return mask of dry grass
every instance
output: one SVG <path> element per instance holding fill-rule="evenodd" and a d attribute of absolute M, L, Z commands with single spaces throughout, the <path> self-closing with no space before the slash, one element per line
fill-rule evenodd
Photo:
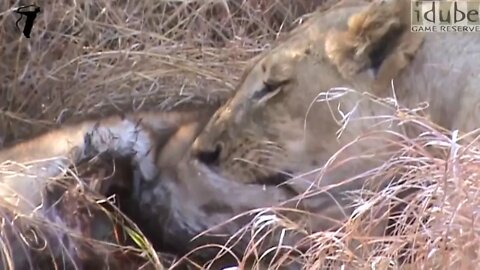
<path fill-rule="evenodd" d="M 408 137 L 403 134 L 389 131 L 363 135 L 356 143 L 373 138 L 377 141 L 385 138 L 386 146 L 394 146 L 395 151 L 386 147 L 384 152 L 375 148 L 375 159 L 384 154 L 390 157 L 381 166 L 370 169 L 357 177 L 369 179 L 369 184 L 376 185 L 379 179 L 392 179 L 392 183 L 378 192 L 356 191 L 348 192 L 353 200 L 354 213 L 334 231 L 310 232 L 297 222 L 286 217 L 296 209 L 258 209 L 247 214 L 254 218 L 245 228 L 236 235 L 255 235 L 245 253 L 261 260 L 266 259 L 267 254 L 276 256 L 278 261 L 268 269 L 275 269 L 283 263 L 288 263 L 299 250 L 303 253 L 297 260 L 303 265 L 303 269 L 474 269 L 479 265 L 480 235 L 479 227 L 480 183 L 480 131 L 463 134 L 457 131 L 446 131 L 419 114 L 420 108 L 397 108 L 391 106 L 395 113 L 391 116 L 378 116 L 382 119 L 413 128 L 418 131 L 418 135 Z M 261 239 L 274 232 L 281 239 L 291 232 L 304 237 L 293 245 L 286 241 L 262 253 L 258 249 Z M 386 211 L 400 205 L 402 211 L 387 228 L 392 234 L 388 236 L 380 235 L 377 228 L 384 228 L 391 212 Z M 391 100 L 378 100 L 387 106 L 391 105 Z M 236 244 L 233 236 L 229 248 Z M 301 196 L 310 196 L 315 195 L 306 193 Z M 344 182 L 355 180 L 351 178 Z"/>
<path fill-rule="evenodd" d="M 87 268 L 104 269 L 108 267 L 116 269 L 136 269 L 140 266 L 159 269 L 162 265 L 162 261 L 169 260 L 169 256 L 156 252 L 135 224 L 118 209 L 127 198 L 123 196 L 107 196 L 101 195 L 98 191 L 102 189 L 95 186 L 108 186 L 112 181 L 123 180 L 119 170 L 114 170 L 111 164 L 103 161 L 99 162 L 81 164 L 73 170 L 67 171 L 64 177 L 52 179 L 52 184 L 47 192 L 42 207 L 38 207 L 33 213 L 26 215 L 15 213 L 15 209 L 8 205 L 0 198 L 1 233 L 0 238 L 2 269 L 82 269 Z M 0 170 L 2 174 L 7 172 L 7 164 L 0 164 Z"/>
<path fill-rule="evenodd" d="M 323 1 L 253 0 L 181 1 L 127 0 L 112 1 L 104 0 L 46 0 L 38 2 L 42 9 L 30 39 L 24 39 L 14 25 L 18 16 L 10 11 L 22 1 L 5 0 L 0 2 L 0 147 L 35 135 L 54 126 L 88 116 L 150 108 L 169 108 L 179 103 L 223 100 L 230 95 L 247 60 L 265 49 L 283 32 L 291 28 L 296 18 Z M 376 268 L 431 269 L 474 269 L 479 263 L 480 238 L 477 228 L 480 179 L 480 165 L 479 144 L 473 139 L 477 134 L 470 134 L 470 140 L 461 140 L 463 134 L 445 132 L 425 119 L 402 111 L 395 119 L 417 126 L 424 132 L 414 139 L 399 136 L 401 149 L 384 166 L 368 172 L 367 176 L 402 177 L 403 183 L 374 194 L 357 194 L 359 211 L 336 232 L 320 232 L 309 234 L 288 220 L 275 218 L 270 209 L 257 215 L 248 229 L 260 229 L 260 234 L 272 226 L 304 234 L 307 242 L 313 244 L 301 259 L 307 269 L 316 269 L 325 264 L 343 265 L 350 269 Z M 61 209 L 39 220 L 29 217 L 11 217 L 7 211 L 2 213 L 0 247 L 3 262 L 7 264 L 19 258 L 18 253 L 27 254 L 23 263 L 27 265 L 40 256 L 44 263 L 50 263 L 53 257 L 75 262 L 79 258 L 67 258 L 73 246 L 82 246 L 87 258 L 92 247 L 102 259 L 113 258 L 106 264 L 127 266 L 127 259 L 135 270 L 140 265 L 150 268 L 162 269 L 161 261 L 167 257 L 155 253 L 138 230 L 107 203 L 98 201 L 98 195 L 86 189 L 79 193 L 70 189 L 62 199 L 68 199 L 73 208 L 95 209 L 106 228 L 117 228 L 106 231 L 122 232 L 127 236 L 106 235 L 108 242 L 100 243 L 84 237 L 92 232 L 75 231 L 77 223 L 90 224 L 84 215 L 75 216 L 70 224 Z M 409 186 L 421 190 L 407 201 L 409 215 L 404 215 L 397 229 L 403 233 L 397 237 L 365 237 L 365 224 L 372 225 L 391 203 L 400 201 L 394 196 Z M 406 246 L 416 255 L 409 264 L 399 265 L 397 261 Z M 22 220 L 45 235 L 19 234 Z M 48 249 L 42 241 L 65 244 L 65 236 L 71 245 L 57 251 Z M 32 242 L 38 245 L 34 252 L 25 250 Z M 11 239 L 26 239 L 23 245 Z M 252 243 L 252 249 L 245 252 L 254 253 L 256 243 Z M 405 219 L 417 215 L 413 223 Z M 289 246 L 282 249 L 291 251 L 296 248 Z M 60 268 L 65 261 L 55 261 Z"/>
<path fill-rule="evenodd" d="M 127 0 L 115 1 L 101 0 L 59 1 L 53 0 L 37 2 L 42 10 L 36 21 L 31 38 L 26 40 L 16 28 L 15 22 L 19 16 L 11 10 L 19 6 L 22 1 L 7 0 L 0 3 L 0 52 L 2 59 L 0 66 L 0 137 L 7 143 L 26 136 L 32 136 L 52 126 L 88 115 L 157 106 L 168 107 L 177 102 L 208 98 L 224 98 L 229 95 L 239 76 L 246 60 L 266 48 L 282 29 L 290 28 L 292 21 L 304 12 L 313 8 L 315 1 L 299 1 L 294 4 L 287 0 L 251 1 L 234 0 L 230 1 L 157 1 L 149 0 L 133 1 Z M 24 18 L 19 27 L 23 27 Z"/>

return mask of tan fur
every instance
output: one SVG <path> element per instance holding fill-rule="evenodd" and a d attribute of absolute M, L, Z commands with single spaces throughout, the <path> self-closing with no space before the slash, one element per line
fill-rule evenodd
<path fill-rule="evenodd" d="M 405 30 L 409 27 L 410 21 L 409 1 L 394 1 L 393 4 L 383 1 L 372 3 L 371 7 L 350 17 L 347 24 L 348 28 L 344 31 L 334 28 L 328 31 L 325 41 L 325 50 L 330 61 L 336 65 L 339 72 L 347 79 L 352 79 L 352 77 L 364 70 L 370 68 L 372 64 L 369 58 L 369 54 L 378 46 L 388 46 L 382 38 L 395 31 L 400 31 L 398 40 L 395 45 L 397 48 L 387 56 L 380 68 L 377 77 L 372 86 L 372 91 L 376 93 L 389 86 L 391 80 L 397 76 L 403 68 L 407 66 L 420 46 L 424 38 L 422 33 L 414 33 Z"/>
<path fill-rule="evenodd" d="M 204 160 L 212 169 L 236 181 L 254 183 L 261 179 L 279 172 L 287 172 L 295 176 L 290 182 L 299 192 L 306 190 L 313 182 L 317 186 L 335 184 L 381 164 L 389 155 L 380 156 L 379 151 L 389 146 L 389 140 L 396 140 L 395 136 L 384 133 L 373 138 L 374 133 L 390 130 L 402 133 L 406 130 L 395 122 L 372 117 L 397 114 L 397 105 L 386 106 L 376 102 L 362 93 L 369 93 L 384 97 L 396 97 L 399 106 L 415 108 L 422 102 L 429 101 L 429 107 L 423 112 L 434 122 L 447 129 L 459 129 L 464 132 L 477 128 L 479 119 L 478 104 L 480 100 L 480 67 L 475 57 L 480 56 L 480 36 L 469 33 L 411 33 L 409 27 L 409 0 L 376 2 L 371 4 L 353 1 L 319 12 L 297 29 L 292 32 L 288 38 L 267 52 L 257 57 L 251 67 L 246 72 L 233 97 L 217 111 L 194 143 L 193 151 L 199 159 L 220 149 L 218 157 L 214 162 Z M 373 75 L 371 53 L 386 49 L 376 75 Z M 366 139 L 337 152 L 363 135 L 370 135 L 371 139 Z M 342 188 L 353 189 L 362 187 L 364 182 L 358 181 Z M 349 162 L 341 163 L 348 158 Z M 273 90 L 267 93 L 265 89 Z"/>
<path fill-rule="evenodd" d="M 79 164 L 81 186 L 88 185 L 104 192 L 112 187 L 121 188 L 123 193 L 128 188 L 128 208 L 126 212 L 141 228 L 153 243 L 161 243 L 163 248 L 174 248 L 175 255 L 182 256 L 206 244 L 215 245 L 224 245 L 232 236 L 237 234 L 251 220 L 251 216 L 241 218 L 224 226 L 218 226 L 231 219 L 254 209 L 282 204 L 289 199 L 289 192 L 273 187 L 264 187 L 256 185 L 247 185 L 230 180 L 213 173 L 198 161 L 189 159 L 187 154 L 194 139 L 204 126 L 214 111 L 209 108 L 203 109 L 193 108 L 188 111 L 160 112 L 142 112 L 87 121 L 66 126 L 0 151 L 0 208 L 7 207 L 15 214 L 26 215 L 37 215 L 41 217 L 51 208 L 42 205 L 43 201 L 51 203 L 52 197 L 43 198 L 44 191 L 52 185 L 58 184 L 64 170 Z M 97 179 L 102 170 L 109 169 L 103 157 L 114 158 L 114 165 L 124 166 L 105 183 L 98 185 Z M 217 258 L 218 248 L 200 250 L 192 256 L 200 262 L 205 262 Z M 248 233 L 231 249 L 238 257 L 242 256 L 250 242 Z M 109 154 L 99 158 L 100 164 L 94 163 L 93 169 L 85 170 L 84 165 L 91 165 L 90 159 L 104 153 Z M 80 203 L 73 200 L 65 208 L 64 219 L 71 218 L 68 211 Z M 298 241 L 298 236 L 282 236 L 282 242 L 292 244 Z M 225 258 L 217 264 L 224 267 L 237 262 L 232 258 Z M 206 235 L 199 237 L 197 235 L 211 228 L 216 236 Z M 272 238 L 264 250 L 279 243 Z M 86 226 L 96 226 L 101 223 L 85 220 Z M 288 204 L 292 207 L 297 202 L 293 201 Z M 325 201 L 332 200 L 326 196 Z"/>
<path fill-rule="evenodd" d="M 108 151 L 120 157 L 132 157 L 134 164 L 139 170 L 143 178 L 148 181 L 157 177 L 158 171 L 163 168 L 175 165 L 180 161 L 198 133 L 211 115 L 211 109 L 169 112 L 140 112 L 122 116 L 117 115 L 102 119 L 84 121 L 78 124 L 68 125 L 40 136 L 0 151 L 0 192 L 2 204 L 10 204 L 9 208 L 13 208 L 16 212 L 28 214 L 42 203 L 42 192 L 46 187 L 48 182 L 54 182 L 54 178 L 60 176 L 62 172 L 84 160 L 88 160 L 104 152 Z"/>

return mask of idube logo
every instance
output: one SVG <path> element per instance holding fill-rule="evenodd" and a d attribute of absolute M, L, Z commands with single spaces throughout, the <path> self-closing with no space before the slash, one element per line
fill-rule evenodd
<path fill-rule="evenodd" d="M 426 0 L 422 1 L 411 1 L 411 31 L 416 32 L 480 32 L 480 1 L 469 1 L 463 0 L 453 1 L 449 0 L 437 1 Z"/>

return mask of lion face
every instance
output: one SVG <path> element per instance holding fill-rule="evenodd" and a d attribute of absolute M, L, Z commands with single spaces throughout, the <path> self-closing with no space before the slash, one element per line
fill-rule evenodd
<path fill-rule="evenodd" d="M 254 64 L 245 73 L 235 95 L 222 107 L 214 115 L 202 133 L 195 142 L 194 147 L 202 161 L 210 165 L 229 177 L 247 182 L 252 181 L 273 180 L 272 175 L 289 174 L 295 167 L 307 165 L 316 166 L 325 161 L 316 154 L 325 151 L 324 146 L 316 143 L 323 138 L 336 136 L 336 134 L 327 132 L 325 126 L 337 125 L 334 120 L 309 125 L 316 118 L 307 116 L 310 105 L 320 93 L 334 87 L 352 87 L 351 83 L 344 79 L 334 66 L 328 62 L 324 46 L 327 30 L 359 9 L 351 6 L 347 12 L 331 12 L 325 17 L 308 22 L 292 33 L 288 41 L 279 45 L 269 52 L 255 59 Z M 330 115 L 328 108 L 314 106 L 312 114 Z M 307 157 L 306 153 L 316 153 L 314 158 Z M 305 132 L 305 124 L 308 124 L 308 132 Z"/>
<path fill-rule="evenodd" d="M 269 51 L 254 59 L 253 64 L 245 73 L 233 97 L 217 111 L 193 145 L 193 154 L 213 169 L 229 178 L 245 182 L 282 181 L 282 176 L 296 175 L 324 166 L 337 151 L 361 133 L 371 132 L 372 127 L 385 130 L 392 127 L 391 123 L 380 120 L 368 125 L 346 120 L 351 117 L 371 118 L 376 115 L 391 114 L 396 111 L 377 104 L 361 94 L 367 92 L 383 97 L 391 95 L 390 83 L 394 78 L 397 82 L 398 98 L 407 106 L 414 106 L 425 100 L 431 101 L 432 108 L 441 114 L 451 101 L 446 94 L 435 93 L 440 84 L 431 84 L 432 76 L 458 87 L 451 82 L 457 79 L 453 74 L 449 79 L 441 72 L 415 62 L 424 62 L 432 58 L 440 58 L 442 48 L 449 45 L 439 42 L 440 36 L 432 36 L 429 46 L 434 50 L 421 50 L 425 39 L 424 35 L 409 32 L 408 1 L 382 1 L 369 4 L 357 1 L 353 3 L 344 2 L 326 11 L 321 11 L 291 33 L 287 39 Z M 382 143 L 370 141 L 344 152 L 346 157 L 353 153 L 367 153 Z M 463 42 L 473 50 L 480 51 L 471 39 L 477 39 L 466 34 L 460 37 L 453 37 L 452 42 Z M 467 59 L 468 63 L 458 63 L 457 67 L 472 72 L 473 62 Z M 349 173 L 357 169 L 348 165 L 343 170 Z M 456 116 L 452 114 L 448 121 L 452 122 Z M 466 88 L 454 90 L 459 94 Z M 438 115 L 440 122 L 447 118 Z M 450 64 L 448 59 L 442 60 L 446 64 Z"/>

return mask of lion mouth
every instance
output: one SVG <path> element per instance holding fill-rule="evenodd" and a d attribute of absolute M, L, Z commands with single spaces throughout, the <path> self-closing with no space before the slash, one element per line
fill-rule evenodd
<path fill-rule="evenodd" d="M 196 153 L 194 160 L 197 166 L 201 166 L 203 171 L 208 171 L 209 174 L 214 174 L 218 176 L 223 177 L 231 178 L 230 180 L 242 183 L 254 184 L 259 185 L 274 186 L 287 189 L 289 191 L 294 191 L 290 186 L 285 183 L 292 178 L 292 172 L 286 170 L 282 170 L 279 172 L 272 173 L 264 176 L 260 176 L 253 179 L 236 179 L 235 175 L 226 176 L 222 173 L 218 163 L 219 163 L 219 156 L 221 151 L 218 147 L 213 151 L 207 151 Z"/>
<path fill-rule="evenodd" d="M 286 172 L 282 173 L 277 173 L 271 174 L 267 176 L 261 177 L 254 180 L 254 183 L 263 184 L 261 185 L 279 186 L 283 184 L 291 178 L 291 173 L 289 172 Z"/>
<path fill-rule="evenodd" d="M 232 180 L 240 182 L 251 183 L 262 185 L 275 186 L 279 186 L 283 184 L 291 178 L 292 172 L 287 171 L 283 172 L 274 173 L 267 175 L 251 179 L 235 179 L 235 175 L 232 175 Z M 202 159 L 196 159 L 197 165 L 201 165 L 202 169 L 218 175 L 223 175 L 220 168 L 217 164 L 211 163 L 207 163 Z"/>
<path fill-rule="evenodd" d="M 292 196 L 296 196 L 300 194 L 291 186 L 291 185 L 287 183 L 292 177 L 292 173 L 288 171 L 281 173 L 275 173 L 268 176 L 262 177 L 255 180 L 255 183 L 257 183 L 261 185 L 274 186 L 284 190 L 290 194 Z"/>

